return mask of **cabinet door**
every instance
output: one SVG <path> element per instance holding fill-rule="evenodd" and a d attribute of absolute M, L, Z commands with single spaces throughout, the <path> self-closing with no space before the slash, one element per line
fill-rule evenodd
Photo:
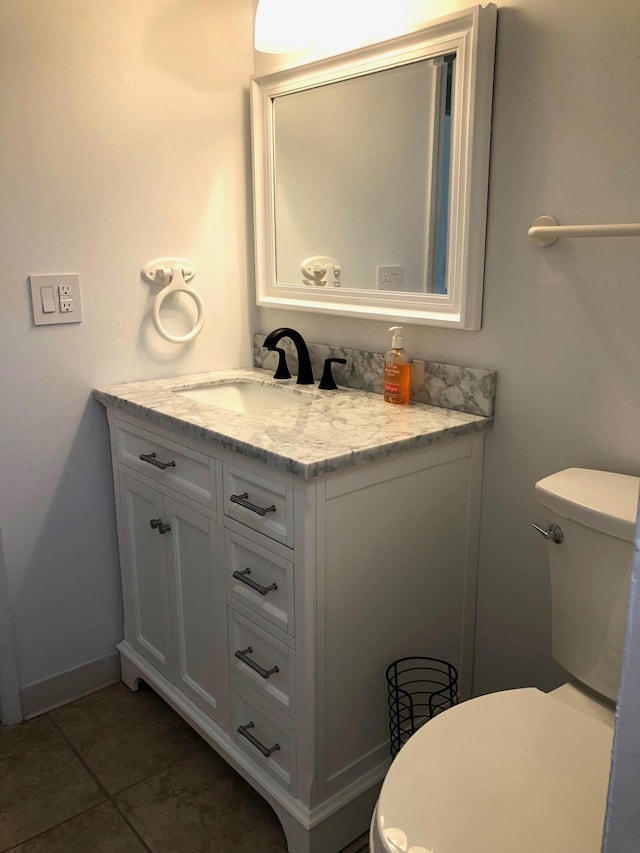
<path fill-rule="evenodd" d="M 166 536 L 160 533 L 160 528 L 151 529 L 150 521 L 159 519 L 164 521 L 162 496 L 146 484 L 127 474 L 120 472 L 119 485 L 123 529 L 120 533 L 123 540 L 123 582 L 125 621 L 125 638 L 138 652 L 153 664 L 155 668 L 168 678 L 172 677 L 172 659 L 169 590 L 165 542 Z"/>
<path fill-rule="evenodd" d="M 171 534 L 166 537 L 167 553 L 172 583 L 172 620 L 174 628 L 174 684 L 210 716 L 216 718 L 219 711 L 219 691 L 226 665 L 226 646 L 224 586 L 224 577 L 220 563 L 217 523 L 170 498 L 164 498 L 164 514 L 171 525 Z"/>

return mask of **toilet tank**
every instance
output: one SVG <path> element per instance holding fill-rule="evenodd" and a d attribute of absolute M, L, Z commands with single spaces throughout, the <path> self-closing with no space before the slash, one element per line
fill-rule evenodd
<path fill-rule="evenodd" d="M 560 545 L 548 539 L 552 605 L 552 653 L 554 658 L 579 681 L 609 699 L 616 701 L 619 688 L 640 483 L 639 477 L 587 469 L 571 468 L 542 479 L 535 486 L 536 498 L 547 511 L 546 524 L 557 523 L 563 531 L 564 540 Z"/>

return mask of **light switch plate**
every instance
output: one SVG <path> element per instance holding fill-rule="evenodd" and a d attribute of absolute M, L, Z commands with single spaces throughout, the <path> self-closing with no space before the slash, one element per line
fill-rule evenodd
<path fill-rule="evenodd" d="M 45 325 L 65 323 L 78 323 L 82 321 L 82 307 L 79 274 L 31 274 L 29 278 L 30 284 L 34 325 Z M 43 288 L 50 288 L 53 293 L 53 311 L 43 311 L 43 304 L 50 308 L 50 300 L 43 300 L 42 295 Z M 49 294 L 49 290 L 44 292 Z"/>

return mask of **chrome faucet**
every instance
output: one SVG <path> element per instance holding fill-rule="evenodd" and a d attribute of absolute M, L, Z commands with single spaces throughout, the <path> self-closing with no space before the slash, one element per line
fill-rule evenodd
<path fill-rule="evenodd" d="M 298 369 L 297 384 L 314 384 L 314 380 L 309 352 L 305 342 L 301 334 L 292 328 L 282 327 L 271 332 L 265 339 L 263 347 L 271 351 L 277 351 L 277 345 L 283 337 L 289 337 L 296 347 L 298 359 Z"/>

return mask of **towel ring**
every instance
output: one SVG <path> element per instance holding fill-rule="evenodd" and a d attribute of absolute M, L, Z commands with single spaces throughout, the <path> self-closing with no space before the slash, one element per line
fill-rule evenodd
<path fill-rule="evenodd" d="M 169 282 L 155 297 L 152 309 L 152 322 L 157 333 L 164 339 L 173 343 L 182 343 L 190 341 L 198 335 L 204 326 L 204 306 L 200 295 L 188 286 L 188 282 L 195 274 L 193 266 L 187 262 L 167 260 L 153 261 L 144 267 L 142 272 L 145 279 L 156 284 Z M 168 332 L 162 323 L 160 316 L 160 312 L 162 305 L 169 295 L 179 292 L 184 292 L 192 298 L 196 306 L 197 312 L 196 322 L 190 331 L 182 335 L 174 335 Z"/>

